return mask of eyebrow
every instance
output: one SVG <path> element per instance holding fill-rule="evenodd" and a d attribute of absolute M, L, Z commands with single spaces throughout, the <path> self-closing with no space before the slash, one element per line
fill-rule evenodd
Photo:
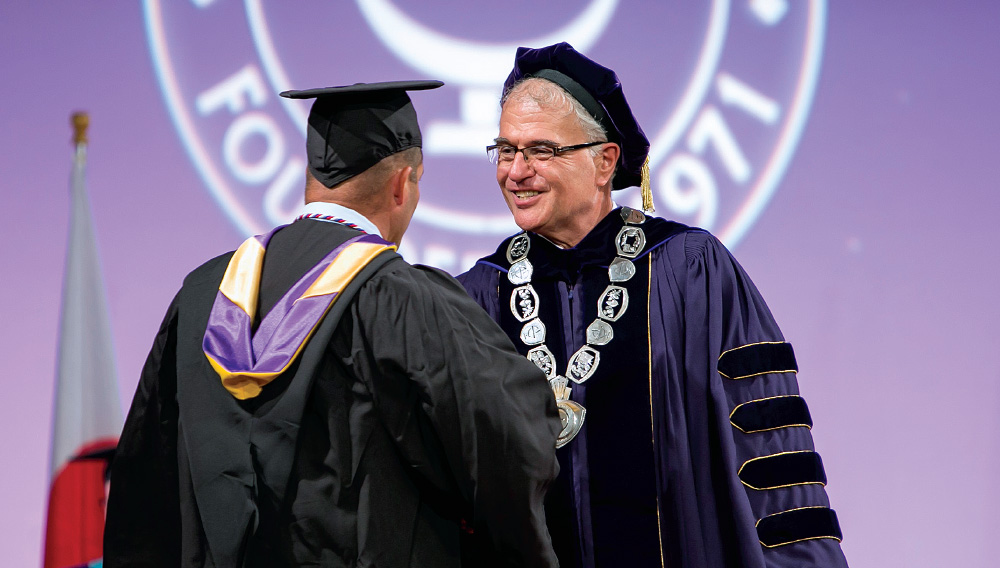
<path fill-rule="evenodd" d="M 538 146 L 540 145 L 545 146 L 558 147 L 561 145 L 554 141 L 547 139 L 537 139 L 530 142 L 528 146 Z M 500 145 L 509 145 L 514 146 L 514 144 L 507 139 L 502 137 L 498 137 L 494 139 L 494 143 Z"/>

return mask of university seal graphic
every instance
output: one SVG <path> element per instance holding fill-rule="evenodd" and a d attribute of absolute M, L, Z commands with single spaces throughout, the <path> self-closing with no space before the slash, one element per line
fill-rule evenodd
<path fill-rule="evenodd" d="M 412 262 L 431 264 L 456 274 L 493 250 L 501 239 L 517 231 L 504 204 L 484 149 L 497 134 L 500 89 L 518 46 L 539 47 L 564 40 L 618 73 L 635 114 L 651 142 L 650 169 L 656 215 L 712 230 L 731 247 L 740 241 L 773 196 L 795 152 L 810 109 L 822 57 L 826 0 L 706 0 L 702 2 L 602 0 L 479 3 L 451 0 L 405 3 L 398 0 L 304 0 L 290 4 L 264 0 L 144 0 L 144 13 L 150 51 L 162 93 L 180 140 L 220 210 L 244 235 L 258 234 L 289 220 L 300 205 L 305 169 L 304 142 L 308 102 L 279 98 L 278 91 L 387 80 L 440 79 L 447 85 L 438 91 L 412 94 L 424 131 L 425 174 L 421 186 L 421 200 L 401 252 Z M 640 207 L 638 189 L 615 193 L 618 204 Z"/>

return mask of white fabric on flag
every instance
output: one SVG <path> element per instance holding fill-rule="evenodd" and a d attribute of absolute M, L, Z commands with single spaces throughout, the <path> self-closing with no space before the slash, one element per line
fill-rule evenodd
<path fill-rule="evenodd" d="M 86 144 L 77 144 L 71 184 L 72 200 L 71 219 L 63 295 L 55 394 L 51 468 L 50 474 L 54 475 L 84 444 L 103 438 L 117 438 L 123 423 L 118 391 L 115 358 L 107 304 L 93 227 L 85 179 Z"/>

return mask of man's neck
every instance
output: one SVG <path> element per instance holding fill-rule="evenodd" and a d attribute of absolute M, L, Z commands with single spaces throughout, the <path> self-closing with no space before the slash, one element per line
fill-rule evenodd
<path fill-rule="evenodd" d="M 370 234 L 375 234 L 383 238 L 386 234 L 386 228 L 379 224 L 379 218 L 367 215 L 348 204 L 333 201 L 319 200 L 306 202 L 300 213 L 314 213 L 341 218 L 353 223 L 366 232 Z"/>
<path fill-rule="evenodd" d="M 595 210 L 581 219 L 579 223 L 562 231 L 556 231 L 548 234 L 541 232 L 537 233 L 556 246 L 565 249 L 574 247 L 582 241 L 616 206 L 609 198 L 606 203 L 602 203 L 601 207 Z"/>

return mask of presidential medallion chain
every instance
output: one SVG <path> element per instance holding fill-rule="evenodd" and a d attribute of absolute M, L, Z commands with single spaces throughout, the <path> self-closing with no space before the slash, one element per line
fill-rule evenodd
<path fill-rule="evenodd" d="M 646 240 L 643 230 L 638 225 L 645 223 L 645 215 L 639 211 L 624 206 L 620 211 L 625 224 L 615 238 L 617 255 L 608 268 L 609 284 L 598 300 L 598 316 L 586 329 L 586 343 L 570 357 L 564 374 L 558 374 L 553 354 L 546 346 L 546 329 L 539 317 L 541 300 L 531 284 L 533 267 L 528 258 L 530 240 L 526 232 L 516 235 L 509 243 L 506 254 L 509 264 L 508 279 L 515 286 L 510 299 L 510 309 L 515 318 L 523 324 L 520 336 L 522 342 L 531 348 L 526 357 L 544 372 L 556 399 L 563 428 L 557 440 L 556 448 L 567 444 L 580 432 L 586 415 L 586 408 L 569 398 L 572 392 L 570 381 L 580 385 L 593 376 L 600 363 L 600 352 L 596 347 L 608 344 L 614 337 L 612 324 L 620 319 L 628 309 L 629 297 L 628 290 L 622 285 L 634 276 L 636 269 L 632 261 L 645 248 Z"/>

